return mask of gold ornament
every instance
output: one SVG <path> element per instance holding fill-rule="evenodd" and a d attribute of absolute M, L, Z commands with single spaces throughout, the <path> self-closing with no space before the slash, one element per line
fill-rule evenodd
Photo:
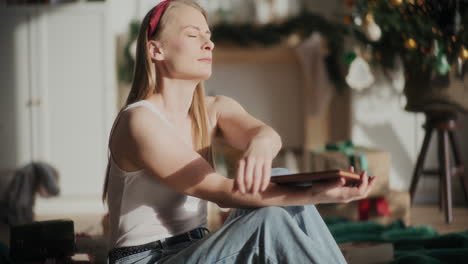
<path fill-rule="evenodd" d="M 415 40 L 413 38 L 409 38 L 405 43 L 405 47 L 408 49 L 415 49 L 417 48 L 417 44 Z"/>
<path fill-rule="evenodd" d="M 367 24 L 373 23 L 374 22 L 374 18 L 372 14 L 371 13 L 367 13 L 365 17 L 365 20 Z"/>
<path fill-rule="evenodd" d="M 391 1 L 393 6 L 400 6 L 403 2 L 403 0 L 393 0 Z"/>
<path fill-rule="evenodd" d="M 468 60 L 468 49 L 464 46 L 462 46 L 460 50 L 460 54 L 459 57 L 463 60 L 461 61 L 465 61 Z"/>

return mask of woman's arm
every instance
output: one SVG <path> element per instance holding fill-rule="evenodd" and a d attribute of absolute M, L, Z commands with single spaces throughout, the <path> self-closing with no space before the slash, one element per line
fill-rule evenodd
<path fill-rule="evenodd" d="M 341 182 L 324 185 L 317 185 L 313 188 L 285 187 L 270 183 L 265 191 L 260 194 L 242 194 L 235 189 L 233 180 L 216 173 L 206 160 L 199 155 L 192 147 L 182 141 L 170 127 L 146 108 L 136 108 L 125 112 L 121 117 L 121 123 L 124 127 L 124 133 L 129 143 L 125 151 L 125 156 L 140 168 L 144 169 L 162 183 L 179 192 L 213 202 L 223 207 L 251 207 L 300 205 L 339 200 L 344 201 L 365 194 L 367 187 L 358 192 L 358 188 L 350 188 L 346 193 L 340 190 L 345 190 Z M 335 189 L 334 193 L 326 193 Z"/>
<path fill-rule="evenodd" d="M 238 161 L 237 168 L 237 174 L 235 179 L 236 187 L 243 193 L 250 192 L 255 194 L 259 191 L 265 191 L 270 180 L 272 161 L 279 151 L 282 145 L 281 138 L 278 133 L 268 126 L 245 111 L 241 105 L 231 98 L 224 96 L 217 96 L 215 101 L 217 116 L 217 123 L 222 135 L 230 145 L 244 152 L 242 158 Z"/>
<path fill-rule="evenodd" d="M 253 141 L 258 140 L 268 142 L 268 146 L 274 158 L 281 148 L 282 144 L 280 136 L 276 131 L 251 115 L 237 102 L 233 99 L 226 96 L 215 96 L 215 109 L 217 116 L 217 125 L 222 135 L 230 145 L 237 149 L 245 151 Z"/>

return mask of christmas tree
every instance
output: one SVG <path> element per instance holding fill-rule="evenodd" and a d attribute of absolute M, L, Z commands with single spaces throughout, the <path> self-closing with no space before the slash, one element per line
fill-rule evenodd
<path fill-rule="evenodd" d="M 441 75 L 445 75 L 452 70 L 456 70 L 459 74 L 463 74 L 465 65 L 468 59 L 468 1 L 461 0 L 358 0 L 357 2 L 347 0 L 348 6 L 354 10 L 352 15 L 346 19 L 355 26 L 354 31 L 356 38 L 366 45 L 370 46 L 372 51 L 372 61 L 386 67 L 392 67 L 396 56 L 401 56 L 407 72 L 416 74 L 420 72 L 433 71 Z"/>

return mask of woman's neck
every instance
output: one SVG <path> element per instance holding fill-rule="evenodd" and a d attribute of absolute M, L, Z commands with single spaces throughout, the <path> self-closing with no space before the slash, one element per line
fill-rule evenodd
<path fill-rule="evenodd" d="M 198 82 L 191 80 L 187 80 L 173 79 L 163 78 L 158 85 L 161 89 L 158 89 L 158 93 L 155 93 L 146 99 L 154 103 L 166 114 L 169 119 L 176 121 L 182 121 L 187 119 L 190 106 L 191 106 L 194 93 Z"/>

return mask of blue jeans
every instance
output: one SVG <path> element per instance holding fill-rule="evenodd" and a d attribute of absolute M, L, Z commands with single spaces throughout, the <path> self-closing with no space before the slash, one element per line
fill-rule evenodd
<path fill-rule="evenodd" d="M 128 264 L 132 263 L 139 264 L 155 263 L 162 264 L 185 263 L 205 263 L 209 264 L 234 263 L 292 263 L 296 264 L 303 263 L 346 263 L 345 259 L 314 205 L 306 206 L 293 206 L 283 207 L 273 206 L 254 209 L 235 209 L 230 215 L 222 227 L 217 231 L 206 236 L 202 240 L 181 243 L 174 246 L 156 250 L 150 250 L 120 259 L 115 263 Z M 284 169 L 272 169 L 272 175 L 284 173 Z"/>

